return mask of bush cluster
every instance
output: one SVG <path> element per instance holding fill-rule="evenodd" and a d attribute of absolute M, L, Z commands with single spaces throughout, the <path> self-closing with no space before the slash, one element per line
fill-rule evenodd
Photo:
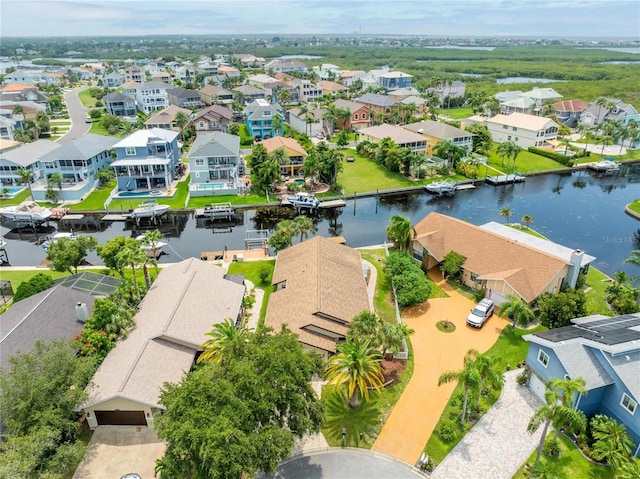
<path fill-rule="evenodd" d="M 34 295 L 47 289 L 53 285 L 53 278 L 50 276 L 43 273 L 39 273 L 30 279 L 21 283 L 18 287 L 13 299 L 14 302 L 16 302 Z"/>
<path fill-rule="evenodd" d="M 546 150 L 539 148 L 533 147 L 529 147 L 528 150 L 530 152 L 538 155 L 543 156 L 558 162 L 566 166 L 573 166 L 574 162 L 568 157 L 564 155 Z"/>
<path fill-rule="evenodd" d="M 419 265 L 408 253 L 396 251 L 390 254 L 383 270 L 391 277 L 396 290 L 396 298 L 399 305 L 405 307 L 421 303 L 427 300 L 431 292 L 431 283 L 422 270 Z"/>

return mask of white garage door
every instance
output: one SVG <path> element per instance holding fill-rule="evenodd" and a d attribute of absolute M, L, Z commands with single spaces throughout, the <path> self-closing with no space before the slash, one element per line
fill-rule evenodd
<path fill-rule="evenodd" d="M 529 382 L 529 387 L 534 393 L 537 397 L 544 401 L 544 397 L 546 389 L 545 383 L 534 373 L 532 373 Z"/>

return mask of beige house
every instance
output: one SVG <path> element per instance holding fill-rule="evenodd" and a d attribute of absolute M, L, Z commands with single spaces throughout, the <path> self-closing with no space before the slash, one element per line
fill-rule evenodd
<path fill-rule="evenodd" d="M 485 118 L 477 115 L 465 120 L 464 124 L 477 123 L 486 124 L 494 142 L 500 143 L 511 141 L 524 149 L 531 147 L 540 147 L 547 146 L 549 142 L 557 138 L 559 125 L 553 120 L 549 118 L 521 113 L 513 113 L 509 114 L 499 114 L 489 118 Z"/>
<path fill-rule="evenodd" d="M 429 120 L 424 120 L 419 122 L 406 124 L 401 127 L 407 130 L 422 135 L 428 140 L 427 149 L 427 154 L 433 154 L 435 145 L 442 141 L 450 141 L 456 145 L 463 148 L 469 152 L 472 150 L 472 142 L 473 134 L 459 128 L 440 122 Z"/>
<path fill-rule="evenodd" d="M 180 132 L 181 128 L 175 125 L 175 118 L 177 113 L 181 112 L 189 119 L 193 113 L 190 110 L 173 105 L 172 105 L 152 115 L 144 124 L 147 129 L 158 128 Z"/>
<path fill-rule="evenodd" d="M 427 147 L 427 138 L 419 134 L 399 126 L 395 126 L 386 124 L 358 129 L 358 141 L 368 141 L 374 143 L 378 143 L 384 139 L 389 138 L 400 148 L 410 148 L 414 153 L 425 154 Z"/>
<path fill-rule="evenodd" d="M 245 290 L 245 286 L 226 279 L 224 270 L 218 266 L 193 258 L 163 268 L 140 305 L 135 317 L 136 325 L 127 338 L 118 342 L 116 346 L 107 356 L 95 374 L 88 390 L 88 399 L 81 409 L 85 412 L 89 428 L 94 429 L 101 425 L 129 425 L 153 427 L 154 416 L 164 410 L 158 401 L 164 382 L 178 383 L 191 368 L 197 355 L 202 349 L 202 345 L 208 338 L 205 334 L 212 330 L 212 324 L 222 323 L 225 318 L 237 319 L 240 315 L 241 305 Z"/>
<path fill-rule="evenodd" d="M 276 136 L 258 143 L 265 147 L 266 151 L 270 154 L 282 147 L 289 158 L 289 163 L 287 164 L 281 165 L 281 173 L 285 175 L 296 176 L 302 167 L 307 156 L 307 152 L 295 139 L 281 136 Z"/>
<path fill-rule="evenodd" d="M 330 239 L 317 236 L 279 252 L 277 258 L 272 283 L 277 289 L 271 294 L 266 315 L 266 325 L 278 331 L 284 323 L 299 337 L 299 341 L 307 348 L 318 353 L 327 358 L 336 352 L 336 346 L 345 340 L 347 330 L 352 318 L 363 311 L 370 311 L 371 307 L 368 297 L 364 270 L 359 251 L 340 244 Z"/>
<path fill-rule="evenodd" d="M 574 287 L 579 274 L 586 272 L 588 266 L 595 258 L 579 250 L 574 250 L 552 242 L 540 239 L 497 223 L 489 223 L 480 227 L 458 219 L 432 212 L 414 226 L 417 234 L 413 244 L 413 255 L 422 261 L 423 266 L 428 269 L 438 265 L 450 251 L 454 251 L 466 257 L 463 267 L 463 283 L 472 288 L 484 289 L 486 296 L 494 300 L 498 305 L 506 300 L 507 295 L 512 294 L 528 303 L 533 302 L 540 295 L 547 292 L 553 293 L 558 292 L 563 284 Z"/>

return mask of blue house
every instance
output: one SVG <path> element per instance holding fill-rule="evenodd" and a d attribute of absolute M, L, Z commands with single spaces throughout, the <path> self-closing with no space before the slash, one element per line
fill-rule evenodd
<path fill-rule="evenodd" d="M 263 139 L 267 139 L 282 134 L 282 129 L 284 124 L 284 120 L 282 115 L 280 106 L 277 104 L 270 105 L 265 99 L 257 99 L 247 106 L 246 111 L 246 125 L 250 135 L 259 141 Z M 276 116 L 280 117 L 280 126 L 277 131 L 274 127 L 274 119 Z"/>
<path fill-rule="evenodd" d="M 574 406 L 583 411 L 587 417 L 597 414 L 603 414 L 613 418 L 625 425 L 636 446 L 634 454 L 638 455 L 640 451 L 640 411 L 638 405 L 640 398 L 640 312 L 616 317 L 597 315 L 574 319 L 572 325 L 527 335 L 523 338 L 530 342 L 526 362 L 531 372 L 529 386 L 538 397 L 544 398 L 545 383 L 551 379 L 577 378 L 581 377 L 585 380 L 588 393 L 574 397 Z"/>
<path fill-rule="evenodd" d="M 393 90 L 400 89 L 411 88 L 412 76 L 406 73 L 401 72 L 397 71 L 392 71 L 387 73 L 380 75 L 378 79 L 380 86 L 384 87 L 388 90 Z"/>
<path fill-rule="evenodd" d="M 119 191 L 133 191 L 137 189 L 145 190 L 167 188 L 179 174 L 180 158 L 180 151 L 177 140 L 178 132 L 157 128 L 153 128 L 135 132 L 117 143 L 113 147 L 116 153 L 116 160 L 110 165 L 114 168 Z"/>

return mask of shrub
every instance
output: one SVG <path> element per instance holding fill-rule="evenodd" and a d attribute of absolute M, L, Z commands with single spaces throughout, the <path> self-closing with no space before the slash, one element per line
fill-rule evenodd
<path fill-rule="evenodd" d="M 560 447 L 558 441 L 554 439 L 549 439 L 551 440 L 546 441 L 543 447 L 543 452 L 547 457 L 556 458 L 560 456 Z"/>
<path fill-rule="evenodd" d="M 462 161 L 460 161 L 456 166 L 456 171 L 460 174 L 468 178 L 474 179 L 477 178 L 478 172 L 478 166 L 474 164 Z"/>
<path fill-rule="evenodd" d="M 516 378 L 518 384 L 522 386 L 525 386 L 527 383 L 529 378 L 527 374 L 525 372 L 521 372 L 523 373 L 518 374 Z"/>
<path fill-rule="evenodd" d="M 396 299 L 401 306 L 409 306 L 423 302 L 427 300 L 431 292 L 431 284 L 429 280 L 421 269 L 419 265 L 408 253 L 395 251 L 387 259 L 384 271 L 391 277 L 396 289 Z"/>
<path fill-rule="evenodd" d="M 445 420 L 440 423 L 438 430 L 439 437 L 442 441 L 446 443 L 452 442 L 455 439 L 457 431 L 457 426 L 453 421 L 449 420 Z"/>
<path fill-rule="evenodd" d="M 566 166 L 572 166 L 574 162 L 571 159 L 564 155 L 546 150 L 539 148 L 533 147 L 529 147 L 528 150 L 530 152 L 538 155 L 543 156 L 558 162 Z"/>
<path fill-rule="evenodd" d="M 53 285 L 53 278 L 50 276 L 43 273 L 39 273 L 30 279 L 21 283 L 18 287 L 13 299 L 14 302 L 16 302 L 29 297 L 47 289 Z"/>
<path fill-rule="evenodd" d="M 271 269 L 269 265 L 265 264 L 263 264 L 260 268 L 258 274 L 262 284 L 268 284 L 270 280 L 271 273 Z"/>

